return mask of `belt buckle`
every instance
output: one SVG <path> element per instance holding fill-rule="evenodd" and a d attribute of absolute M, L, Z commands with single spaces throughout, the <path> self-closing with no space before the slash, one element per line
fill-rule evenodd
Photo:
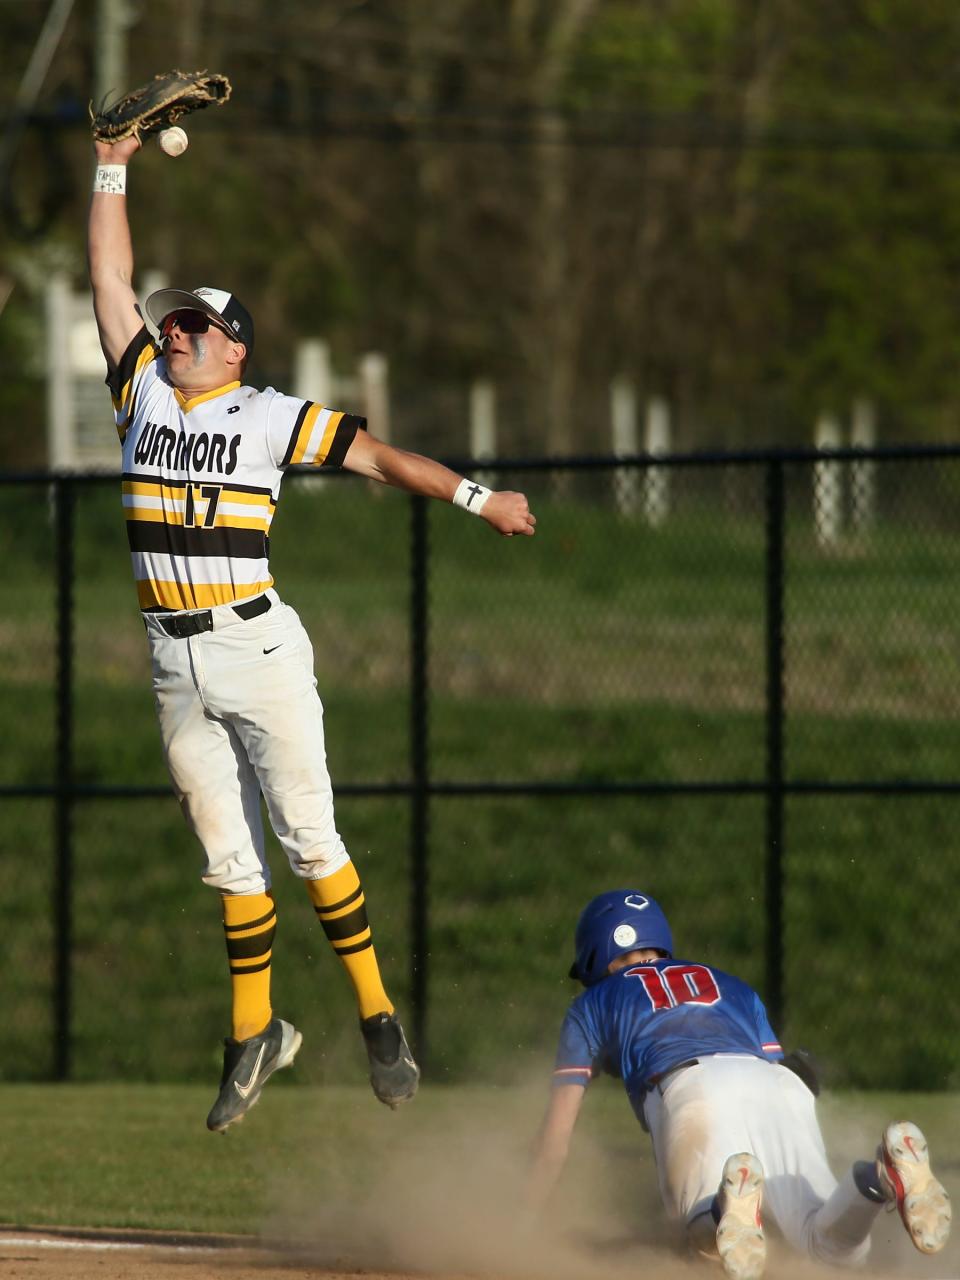
<path fill-rule="evenodd" d="M 174 615 L 162 621 L 163 628 L 174 638 L 187 638 L 205 631 L 213 631 L 212 611 L 206 611 L 182 615 Z"/>

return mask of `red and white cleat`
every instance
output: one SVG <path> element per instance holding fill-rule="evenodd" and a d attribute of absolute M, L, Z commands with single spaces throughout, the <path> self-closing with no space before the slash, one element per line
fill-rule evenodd
<path fill-rule="evenodd" d="M 766 1260 L 766 1248 L 760 1213 L 762 1200 L 764 1176 L 762 1166 L 756 1156 L 745 1152 L 730 1156 L 725 1162 L 718 1197 L 721 1210 L 721 1216 L 716 1233 L 717 1248 L 726 1274 L 732 1280 L 759 1280 L 763 1273 Z"/>
<path fill-rule="evenodd" d="M 891 1203 L 895 1203 L 913 1244 L 921 1252 L 933 1254 L 942 1250 L 950 1234 L 951 1210 L 949 1196 L 930 1168 L 927 1142 L 921 1130 L 909 1121 L 889 1124 L 883 1134 L 877 1164 L 879 1180 Z"/>

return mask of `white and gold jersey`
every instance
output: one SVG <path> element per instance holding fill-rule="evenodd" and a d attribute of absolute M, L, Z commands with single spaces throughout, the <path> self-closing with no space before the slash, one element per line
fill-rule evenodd
<path fill-rule="evenodd" d="M 144 327 L 135 337 L 107 381 L 112 393 L 122 451 L 123 505 L 140 606 L 144 610 L 185 610 L 232 603 L 261 593 L 273 584 L 268 565 L 269 535 L 284 470 L 290 465 L 339 466 L 364 419 L 268 389 L 261 392 L 236 382 L 190 398 L 179 391 L 167 379 L 165 361 Z"/>

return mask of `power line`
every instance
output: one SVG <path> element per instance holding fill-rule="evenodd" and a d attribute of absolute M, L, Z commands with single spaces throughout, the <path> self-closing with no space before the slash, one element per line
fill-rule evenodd
<path fill-rule="evenodd" d="M 759 129 L 735 118 L 695 113 L 588 113 L 528 111 L 507 115 L 478 110 L 474 112 L 426 111 L 402 104 L 367 111 L 327 101 L 294 110 L 280 102 L 232 103 L 229 118 L 205 119 L 202 127 L 223 134 L 236 134 L 238 128 L 264 139 L 290 135 L 363 139 L 397 143 L 412 141 L 521 147 L 552 145 L 572 148 L 644 150 L 653 149 L 913 153 L 951 153 L 960 150 L 960 124 L 951 121 L 917 126 L 785 120 Z M 67 102 L 53 111 L 31 113 L 26 123 L 45 128 L 71 129 L 86 122 L 86 108 Z"/>

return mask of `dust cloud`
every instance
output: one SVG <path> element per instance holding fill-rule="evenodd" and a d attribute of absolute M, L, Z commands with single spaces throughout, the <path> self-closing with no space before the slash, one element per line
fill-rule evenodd
<path fill-rule="evenodd" d="M 433 1089 L 429 1107 L 409 1107 L 389 1116 L 362 1158 L 370 1164 L 361 1194 L 356 1191 L 355 1168 L 345 1174 L 343 1167 L 362 1159 L 358 1151 L 328 1150 L 316 1179 L 283 1188 L 283 1203 L 263 1229 L 274 1246 L 292 1261 L 331 1270 L 495 1277 L 507 1280 L 624 1280 L 654 1274 L 661 1280 L 721 1276 L 719 1267 L 688 1257 L 682 1239 L 661 1208 L 649 1140 L 636 1123 L 624 1098 L 619 1123 L 595 1126 L 589 1124 L 590 1098 L 585 1106 L 565 1174 L 547 1213 L 537 1225 L 525 1223 L 521 1210 L 524 1171 L 547 1097 L 543 1082 L 495 1090 Z M 861 1275 L 943 1280 L 960 1275 L 960 1250 L 954 1240 L 938 1258 L 925 1258 L 913 1249 L 896 1214 L 882 1213 L 876 1225 L 871 1259 Z M 854 1160 L 872 1156 L 883 1122 L 905 1116 L 878 1116 L 877 1107 L 828 1098 L 821 1108 L 821 1120 L 835 1173 Z M 831 1272 L 788 1251 L 771 1229 L 767 1274 L 781 1280 L 814 1280 Z M 957 1159 L 937 1159 L 935 1127 L 925 1118 L 937 1173 L 956 1197 Z"/>

